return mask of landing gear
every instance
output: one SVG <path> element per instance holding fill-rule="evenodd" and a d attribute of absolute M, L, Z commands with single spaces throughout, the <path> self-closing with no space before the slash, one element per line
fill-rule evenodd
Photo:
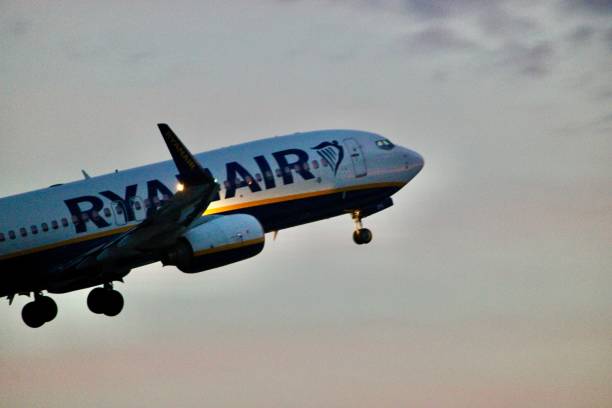
<path fill-rule="evenodd" d="M 106 284 L 103 288 L 99 287 L 93 289 L 89 294 L 87 298 L 87 305 L 91 312 L 98 314 L 103 314 L 107 316 L 115 316 L 120 313 L 124 305 L 124 300 L 120 292 L 113 289 L 111 284 Z"/>
<path fill-rule="evenodd" d="M 355 230 L 353 233 L 353 239 L 356 244 L 360 245 L 364 244 L 368 244 L 372 239 L 372 233 L 368 228 L 363 228 L 361 218 L 361 214 L 359 210 L 355 210 L 352 214 L 352 217 L 355 223 Z"/>
<path fill-rule="evenodd" d="M 35 300 L 26 304 L 22 310 L 22 318 L 25 324 L 33 328 L 37 328 L 48 322 L 52 321 L 57 315 L 57 311 L 58 311 L 56 303 L 50 297 L 39 294 L 35 294 Z"/>

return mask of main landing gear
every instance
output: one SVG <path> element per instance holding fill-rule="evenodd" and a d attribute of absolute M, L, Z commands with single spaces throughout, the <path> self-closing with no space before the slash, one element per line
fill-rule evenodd
<path fill-rule="evenodd" d="M 27 303 L 22 310 L 22 318 L 25 324 L 33 328 L 37 328 L 48 322 L 52 321 L 56 317 L 58 310 L 56 303 L 52 298 L 43 295 L 39 293 L 35 293 L 34 297 L 35 297 L 34 301 Z"/>
<path fill-rule="evenodd" d="M 91 312 L 98 314 L 103 314 L 107 316 L 115 316 L 120 313 L 124 305 L 124 300 L 120 292 L 114 290 L 111 283 L 107 283 L 102 287 L 96 287 L 90 292 L 87 298 L 87 305 Z"/>
<path fill-rule="evenodd" d="M 353 233 L 353 239 L 356 244 L 360 245 L 364 244 L 368 244 L 372 239 L 372 233 L 368 228 L 363 228 L 361 218 L 361 214 L 359 210 L 355 210 L 352 214 L 352 217 L 355 223 L 355 229 Z"/>
<path fill-rule="evenodd" d="M 116 316 L 123 310 L 124 302 L 122 295 L 118 291 L 114 290 L 110 282 L 101 287 L 94 288 L 89 294 L 87 298 L 87 304 L 89 309 L 96 314 L 103 314 L 107 316 Z M 57 305 L 53 299 L 38 292 L 34 292 L 34 300 L 26 304 L 22 309 L 22 319 L 27 326 L 34 328 L 40 327 L 46 323 L 51 321 L 57 316 L 58 310 Z M 13 295 L 8 299 L 12 302 Z"/>

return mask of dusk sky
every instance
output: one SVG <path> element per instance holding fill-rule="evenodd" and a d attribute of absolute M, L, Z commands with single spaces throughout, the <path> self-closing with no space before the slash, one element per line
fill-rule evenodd
<path fill-rule="evenodd" d="M 28 298 L 21 296 L 0 305 L 0 407 L 216 406 L 221 407 L 612 407 L 612 2 L 608 0 L 493 1 L 481 0 L 228 0 L 163 2 L 0 1 L 0 197 L 81 178 L 81 168 L 94 175 L 170 159 L 155 124 L 166 121 L 193 152 L 299 131 L 345 128 L 373 131 L 424 155 L 425 169 L 394 197 L 395 206 L 363 221 L 374 233 L 373 243 L 359 247 L 352 242 L 353 223 L 348 215 L 283 231 L 254 259 L 191 276 L 157 264 L 134 270 L 116 287 L 126 298 L 121 315 L 111 319 L 92 314 L 86 307 L 87 289 L 53 297 L 60 307 L 57 319 L 35 331 L 22 324 L 20 313 Z"/>

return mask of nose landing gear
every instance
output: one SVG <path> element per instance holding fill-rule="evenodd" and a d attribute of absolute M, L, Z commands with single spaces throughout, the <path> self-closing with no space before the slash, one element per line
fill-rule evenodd
<path fill-rule="evenodd" d="M 96 287 L 90 292 L 87 298 L 87 305 L 91 312 L 98 314 L 103 314 L 107 316 L 115 316 L 120 313 L 124 305 L 124 300 L 120 292 L 113 289 L 111 283 L 107 283 L 102 287 Z"/>
<path fill-rule="evenodd" d="M 22 318 L 25 324 L 33 328 L 37 328 L 48 322 L 52 321 L 57 315 L 58 309 L 54 300 L 48 296 L 44 296 L 39 293 L 35 293 L 34 297 L 35 297 L 34 301 L 27 303 L 22 310 Z"/>
<path fill-rule="evenodd" d="M 372 233 L 368 228 L 363 228 L 361 218 L 361 214 L 360 210 L 356 210 L 352 212 L 352 217 L 355 223 L 355 229 L 353 233 L 353 239 L 356 244 L 360 245 L 364 244 L 368 244 L 372 239 Z"/>

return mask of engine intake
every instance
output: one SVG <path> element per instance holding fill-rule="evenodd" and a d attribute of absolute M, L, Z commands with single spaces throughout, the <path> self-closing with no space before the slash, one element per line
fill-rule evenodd
<path fill-rule="evenodd" d="M 221 216 L 211 216 L 210 220 L 190 230 L 183 235 L 175 247 L 162 258 L 163 265 L 173 265 L 183 272 L 188 273 L 200 272 L 236 262 L 255 256 L 262 251 L 265 243 L 265 234 L 262 226 L 255 217 L 244 214 Z"/>

